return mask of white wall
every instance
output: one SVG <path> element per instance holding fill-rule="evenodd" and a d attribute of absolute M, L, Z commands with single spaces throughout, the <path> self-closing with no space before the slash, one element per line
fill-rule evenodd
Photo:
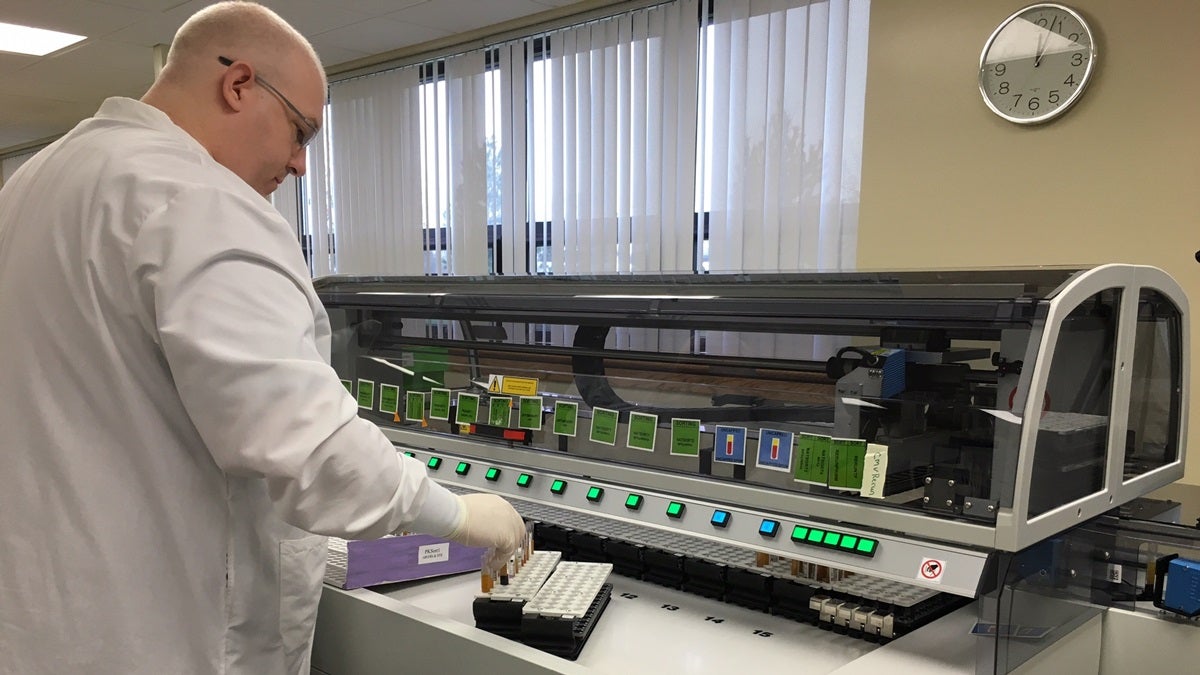
<path fill-rule="evenodd" d="M 859 268 L 965 267 L 1120 262 L 1151 264 L 1165 269 L 1190 293 L 1193 343 L 1200 334 L 1200 266 L 1193 257 L 1200 246 L 1200 42 L 1200 1 L 1065 0 L 1093 25 L 1099 54 L 1096 77 L 1075 107 L 1055 122 L 1040 127 L 1020 127 L 1002 120 L 987 109 L 978 91 L 976 71 L 983 43 L 1006 16 L 1029 3 L 1019 0 L 873 0 L 871 17 L 858 258 Z M 1185 483 L 1200 484 L 1200 424 L 1192 423 L 1188 445 L 1192 448 Z M 1200 400 L 1200 366 L 1192 366 L 1192 401 Z"/>

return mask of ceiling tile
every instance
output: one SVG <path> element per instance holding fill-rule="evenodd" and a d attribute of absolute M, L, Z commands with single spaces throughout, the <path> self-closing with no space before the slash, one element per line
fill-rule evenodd
<path fill-rule="evenodd" d="M 323 65 L 327 68 L 351 61 L 370 56 L 370 52 L 347 49 L 323 42 L 319 36 L 312 40 L 313 47 L 317 52 Z"/>
<path fill-rule="evenodd" d="M 261 0 L 261 4 L 271 8 L 302 34 L 306 36 L 317 35 L 341 27 L 361 22 L 372 17 L 368 14 L 348 10 L 339 2 L 328 0 Z"/>
<path fill-rule="evenodd" d="M 131 8 L 155 12 L 163 12 L 188 3 L 190 0 L 95 0 L 100 3 L 122 7 Z"/>
<path fill-rule="evenodd" d="M 386 18 L 375 18 L 360 23 L 319 34 L 317 38 L 323 43 L 346 49 L 364 51 L 370 54 L 376 54 L 450 35 L 448 31 L 407 23 L 403 23 Z"/>
<path fill-rule="evenodd" d="M 387 15 L 389 19 L 441 29 L 452 34 L 465 32 L 492 25 L 520 17 L 547 11 L 548 7 L 529 0 L 495 0 L 491 2 L 476 3 L 467 12 L 461 3 L 430 0 Z"/>
<path fill-rule="evenodd" d="M 428 0 L 328 0 L 325 4 L 372 16 L 381 16 L 411 6 L 419 4 Z"/>
<path fill-rule="evenodd" d="M 135 9 L 119 7 L 86 0 L 73 0 L 62 2 L 48 2 L 44 0 L 4 0 L 0 8 L 0 21 L 94 37 L 101 36 L 126 27 L 153 16 L 149 13 Z"/>
<path fill-rule="evenodd" d="M 56 70 L 62 77 L 70 79 L 96 68 L 115 69 L 138 75 L 149 76 L 153 74 L 153 52 L 150 47 L 102 40 L 89 40 L 81 44 L 47 58 L 46 61 L 56 64 Z"/>
<path fill-rule="evenodd" d="M 28 66 L 38 61 L 39 57 L 27 55 L 4 52 L 0 52 L 0 75 L 12 72 Z"/>

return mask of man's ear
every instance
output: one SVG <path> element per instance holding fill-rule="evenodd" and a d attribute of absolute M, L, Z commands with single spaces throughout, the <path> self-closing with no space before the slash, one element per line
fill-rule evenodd
<path fill-rule="evenodd" d="M 253 70 L 250 65 L 242 62 L 236 62 L 227 68 L 221 79 L 221 89 L 222 99 L 229 108 L 236 112 L 240 112 L 246 103 L 245 94 L 248 87 L 252 85 L 254 78 Z"/>

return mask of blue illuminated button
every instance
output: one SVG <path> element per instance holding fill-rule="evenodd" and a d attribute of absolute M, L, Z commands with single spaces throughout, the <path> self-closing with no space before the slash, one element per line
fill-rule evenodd
<path fill-rule="evenodd" d="M 759 529 L 759 534 L 765 537 L 774 538 L 778 533 L 780 525 L 778 521 L 764 519 L 761 523 Z"/>
<path fill-rule="evenodd" d="M 524 488 L 528 488 L 532 480 L 532 475 L 523 473 L 518 476 L 517 482 L 517 486 Z"/>
<path fill-rule="evenodd" d="M 803 542 L 807 539 L 809 528 L 803 526 L 797 525 L 793 527 L 791 535 L 792 542 Z"/>
<path fill-rule="evenodd" d="M 677 519 L 681 518 L 686 506 L 682 503 L 676 502 L 670 502 L 666 512 L 670 518 Z"/>
<path fill-rule="evenodd" d="M 427 462 L 428 469 L 437 470 L 440 466 L 442 462 L 442 459 L 438 457 L 431 457 Z"/>
<path fill-rule="evenodd" d="M 561 495 L 565 492 L 566 486 L 566 482 L 560 479 L 555 479 L 552 483 L 550 488 L 552 493 L 557 495 Z"/>
<path fill-rule="evenodd" d="M 457 475 L 463 476 L 467 475 L 470 469 L 470 464 L 466 462 L 459 462 L 456 467 L 455 471 Z"/>
<path fill-rule="evenodd" d="M 492 467 L 487 470 L 485 474 L 485 479 L 493 482 L 497 481 L 502 471 L 498 468 Z"/>
<path fill-rule="evenodd" d="M 731 519 L 731 515 L 729 512 L 721 510 L 715 510 L 710 520 L 711 524 L 715 527 L 724 528 L 728 525 Z"/>
<path fill-rule="evenodd" d="M 592 486 L 594 487 L 590 487 L 586 495 L 586 500 L 593 502 L 599 502 L 602 498 L 604 492 L 603 488 Z"/>

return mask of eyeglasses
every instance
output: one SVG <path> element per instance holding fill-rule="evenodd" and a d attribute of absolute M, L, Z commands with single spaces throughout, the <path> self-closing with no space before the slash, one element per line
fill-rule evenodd
<path fill-rule="evenodd" d="M 254 80 L 277 97 L 295 116 L 297 121 L 296 128 L 296 143 L 301 148 L 307 146 L 319 131 L 318 125 L 314 121 L 307 117 L 284 95 L 277 89 L 255 73 Z M 218 55 L 218 62 L 227 67 L 233 65 L 234 60 Z"/>

